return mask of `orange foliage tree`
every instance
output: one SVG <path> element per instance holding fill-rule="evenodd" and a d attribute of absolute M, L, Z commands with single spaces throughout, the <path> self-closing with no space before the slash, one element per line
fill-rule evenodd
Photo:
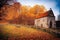
<path fill-rule="evenodd" d="M 6 20 L 6 21 L 13 20 L 14 18 L 17 18 L 19 16 L 20 6 L 22 5 L 20 3 L 14 3 L 13 5 L 5 5 L 1 8 L 1 12 L 0 13 L 2 13 L 0 14 L 1 15 L 0 20 L 2 18 L 3 20 Z M 3 15 L 3 14 L 5 14 Z M 5 16 L 4 16 L 5 15 Z"/>
<path fill-rule="evenodd" d="M 26 6 L 21 6 L 21 4 L 19 3 L 15 3 L 12 5 L 6 5 L 2 7 L 2 12 L 3 10 L 6 15 L 4 18 L 7 20 L 8 20 L 8 22 L 12 23 L 16 23 L 21 24 L 19 23 L 26 24 L 30 24 L 28 23 L 33 24 L 36 17 L 37 15 L 38 17 L 40 13 L 41 14 L 45 12 L 46 10 L 44 6 L 43 5 L 39 6 L 41 5 L 36 5 L 32 7 Z"/>

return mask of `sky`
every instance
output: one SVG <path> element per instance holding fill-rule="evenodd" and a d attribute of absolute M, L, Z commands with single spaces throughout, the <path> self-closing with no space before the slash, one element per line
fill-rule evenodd
<path fill-rule="evenodd" d="M 46 8 L 48 11 L 51 7 L 53 11 L 57 21 L 58 14 L 59 16 L 60 14 L 60 0 L 17 0 L 18 3 L 19 1 L 22 5 L 33 6 L 37 4 L 40 5 L 44 5 Z"/>

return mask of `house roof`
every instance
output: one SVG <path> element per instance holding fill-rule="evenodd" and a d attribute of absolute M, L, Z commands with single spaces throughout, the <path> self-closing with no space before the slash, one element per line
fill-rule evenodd
<path fill-rule="evenodd" d="M 50 10 L 45 12 L 45 13 L 40 14 L 36 16 L 36 19 L 45 17 L 49 15 L 49 13 L 50 15 L 52 11 L 53 12 L 51 9 Z"/>
<path fill-rule="evenodd" d="M 40 18 L 48 16 L 48 10 L 47 12 L 40 14 L 36 16 L 37 19 Z"/>

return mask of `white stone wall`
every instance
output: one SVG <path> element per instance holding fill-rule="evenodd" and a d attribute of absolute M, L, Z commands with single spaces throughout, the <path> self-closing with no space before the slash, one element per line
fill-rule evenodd
<path fill-rule="evenodd" d="M 56 22 L 55 24 L 55 18 L 53 17 L 42 17 L 44 18 L 35 19 L 35 25 L 37 29 L 37 27 L 40 28 L 50 28 L 50 22 L 52 22 L 52 24 L 51 28 L 56 28 L 56 24 L 55 26 Z"/>
<path fill-rule="evenodd" d="M 49 18 L 47 17 L 42 17 L 44 18 L 36 19 L 35 22 L 35 26 L 38 26 L 40 28 L 48 28 L 48 26 L 47 22 L 48 20 L 47 19 Z"/>
<path fill-rule="evenodd" d="M 56 28 L 55 18 L 53 17 L 48 17 L 48 26 L 49 24 L 48 28 L 50 26 L 50 22 L 52 22 L 52 27 L 50 28 Z"/>

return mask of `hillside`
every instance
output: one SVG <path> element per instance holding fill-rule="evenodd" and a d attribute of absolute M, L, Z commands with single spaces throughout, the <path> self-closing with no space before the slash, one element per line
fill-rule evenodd
<path fill-rule="evenodd" d="M 59 40 L 59 39 L 50 34 L 46 32 L 43 32 L 43 31 L 32 28 L 27 27 L 22 25 L 13 25 L 7 24 L 9 25 L 0 25 L 0 40 Z"/>

